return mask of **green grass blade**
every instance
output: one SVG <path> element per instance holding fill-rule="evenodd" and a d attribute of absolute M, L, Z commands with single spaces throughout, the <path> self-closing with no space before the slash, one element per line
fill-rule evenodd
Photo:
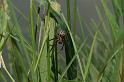
<path fill-rule="evenodd" d="M 88 58 L 87 63 L 85 69 L 85 76 L 84 78 L 85 80 L 88 74 L 89 68 L 90 70 L 90 65 L 92 61 L 91 62 L 92 59 L 93 51 L 97 37 L 97 31 L 94 36 L 93 41 L 90 52 Z"/>
<path fill-rule="evenodd" d="M 59 82 L 63 81 L 62 80 L 62 79 L 71 65 L 74 60 L 75 60 L 76 56 L 81 50 L 82 48 L 85 44 L 87 39 L 83 41 L 80 46 L 77 53 L 76 52 L 75 56 L 73 56 L 72 60 L 71 60 L 65 69 L 65 70 L 62 74 L 60 80 L 59 78 Z"/>

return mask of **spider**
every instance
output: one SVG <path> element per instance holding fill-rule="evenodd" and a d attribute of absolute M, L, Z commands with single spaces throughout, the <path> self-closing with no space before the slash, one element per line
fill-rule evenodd
<path fill-rule="evenodd" d="M 54 39 L 52 39 L 50 40 L 55 40 L 56 43 L 62 45 L 61 49 L 59 50 L 62 50 L 64 46 L 65 38 L 65 31 L 61 30 L 56 34 Z M 52 46 L 51 50 L 50 51 L 52 50 L 54 45 L 55 45 L 55 42 Z"/>
<path fill-rule="evenodd" d="M 64 44 L 65 38 L 65 33 L 62 29 L 57 35 L 57 43 L 60 44 Z"/>

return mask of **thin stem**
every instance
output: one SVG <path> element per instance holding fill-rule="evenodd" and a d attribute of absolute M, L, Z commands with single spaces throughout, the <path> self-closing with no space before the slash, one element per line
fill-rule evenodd
<path fill-rule="evenodd" d="M 70 9 L 70 0 L 66 0 L 67 8 L 67 21 L 70 28 L 71 28 L 71 22 Z"/>
<path fill-rule="evenodd" d="M 74 35 L 76 35 L 76 30 L 77 18 L 77 0 L 74 0 Z"/>
<path fill-rule="evenodd" d="M 30 19 L 31 31 L 32 43 L 33 48 L 35 49 L 35 35 L 34 24 L 33 11 L 33 0 L 30 0 Z"/>
<path fill-rule="evenodd" d="M 53 41 L 55 42 L 55 47 L 54 45 L 55 51 L 55 57 L 54 55 L 55 59 L 55 63 L 54 61 L 55 65 L 55 82 L 58 82 L 58 57 L 57 53 L 58 55 L 57 50 L 57 41 Z M 55 34 L 57 31 L 57 29 L 55 27 Z M 56 34 L 55 36 L 56 39 Z"/>
<path fill-rule="evenodd" d="M 50 54 L 49 49 L 50 51 L 49 46 L 49 37 L 48 35 L 47 44 L 47 70 L 48 78 L 48 82 L 50 82 Z"/>
<path fill-rule="evenodd" d="M 16 82 L 15 81 L 7 69 L 2 56 L 2 50 L 0 53 L 0 60 L 4 69 L 12 81 L 12 82 Z"/>

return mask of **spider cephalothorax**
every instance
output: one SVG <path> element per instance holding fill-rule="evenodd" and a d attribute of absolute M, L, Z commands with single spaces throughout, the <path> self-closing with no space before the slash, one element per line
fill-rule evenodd
<path fill-rule="evenodd" d="M 65 38 L 65 33 L 62 29 L 57 35 L 57 43 L 60 44 L 64 44 Z"/>

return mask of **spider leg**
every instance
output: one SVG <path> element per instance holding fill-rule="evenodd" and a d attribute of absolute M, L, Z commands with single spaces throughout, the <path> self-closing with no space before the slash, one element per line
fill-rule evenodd
<path fill-rule="evenodd" d="M 55 40 L 55 38 L 51 39 L 49 41 Z"/>
<path fill-rule="evenodd" d="M 52 47 L 49 52 L 50 52 L 54 49 L 54 45 L 52 45 Z"/>
<path fill-rule="evenodd" d="M 56 45 L 54 41 L 52 45 L 49 46 L 53 46 L 52 47 L 49 52 L 51 52 L 54 48 L 55 44 Z"/>
<path fill-rule="evenodd" d="M 63 42 L 61 49 L 59 50 L 63 50 L 64 46 L 64 44 Z"/>

